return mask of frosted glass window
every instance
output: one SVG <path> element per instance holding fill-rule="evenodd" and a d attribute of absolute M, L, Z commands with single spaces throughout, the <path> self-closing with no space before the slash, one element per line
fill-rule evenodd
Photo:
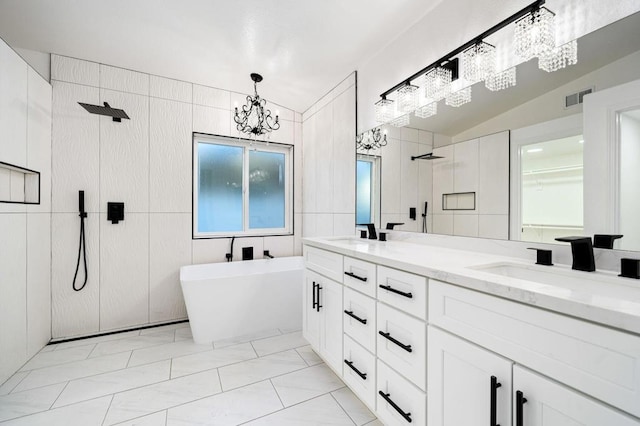
<path fill-rule="evenodd" d="M 371 219 L 372 205 L 372 181 L 373 163 L 368 161 L 357 160 L 357 177 L 356 206 L 356 223 L 358 224 L 373 223 Z"/>
<path fill-rule="evenodd" d="M 293 229 L 292 220 L 293 215 L 292 206 L 293 181 L 292 146 L 275 143 L 267 143 L 220 136 L 194 134 L 193 163 L 193 238 L 211 238 L 237 236 L 290 235 Z"/>
<path fill-rule="evenodd" d="M 249 158 L 249 228 L 253 229 L 272 228 L 284 228 L 285 218 L 285 155 L 281 153 L 250 151 Z"/>

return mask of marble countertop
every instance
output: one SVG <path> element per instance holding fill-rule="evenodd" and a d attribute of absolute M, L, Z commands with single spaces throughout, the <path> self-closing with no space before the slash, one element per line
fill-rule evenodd
<path fill-rule="evenodd" d="M 511 257 L 398 241 L 361 240 L 353 237 L 303 238 L 304 244 L 413 273 L 507 299 L 546 309 L 634 333 L 640 334 L 640 280 L 617 277 L 615 273 L 603 271 L 591 272 L 574 271 L 567 265 L 542 266 Z M 480 268 L 499 265 L 514 265 L 536 272 L 568 277 L 568 282 L 584 280 L 590 284 L 583 287 L 554 285 L 490 273 Z"/>

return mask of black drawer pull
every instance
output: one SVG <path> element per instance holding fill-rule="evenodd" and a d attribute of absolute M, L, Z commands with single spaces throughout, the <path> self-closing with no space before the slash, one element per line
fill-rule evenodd
<path fill-rule="evenodd" d="M 497 380 L 496 376 L 491 376 L 490 385 L 490 426 L 501 426 L 497 422 L 497 389 L 503 386 Z"/>
<path fill-rule="evenodd" d="M 363 373 L 361 372 L 354 366 L 352 361 L 349 361 L 345 359 L 344 362 L 344 363 L 352 369 L 361 379 L 366 380 L 367 378 L 367 373 Z"/>
<path fill-rule="evenodd" d="M 360 318 L 354 314 L 353 315 L 353 311 L 344 310 L 344 313 L 361 323 L 363 324 L 367 324 L 367 319 L 364 319 Z"/>
<path fill-rule="evenodd" d="M 412 293 L 408 292 L 410 293 L 403 292 L 392 287 L 387 285 L 384 285 L 380 284 L 379 287 L 393 293 L 409 298 L 413 298 Z"/>
<path fill-rule="evenodd" d="M 519 391 L 516 391 L 516 426 L 523 426 L 524 424 L 523 417 L 524 417 L 523 413 L 524 409 L 523 405 L 527 402 L 527 400 L 524 396 L 523 392 Z"/>
<path fill-rule="evenodd" d="M 317 304 L 316 295 L 316 287 L 317 285 L 315 281 L 312 284 L 312 309 L 315 309 Z"/>
<path fill-rule="evenodd" d="M 357 275 L 352 272 L 344 272 L 344 274 L 348 276 L 364 282 L 368 281 L 367 280 L 367 277 L 361 277 Z"/>
<path fill-rule="evenodd" d="M 411 423 L 412 421 L 411 417 L 411 413 L 405 413 L 392 399 L 391 401 L 390 394 L 388 393 L 384 393 L 383 391 L 379 391 L 379 395 L 397 411 L 408 423 Z"/>
<path fill-rule="evenodd" d="M 316 288 L 317 294 L 316 299 L 317 297 L 316 307 L 316 311 L 319 312 L 322 307 L 322 305 L 320 305 L 320 291 L 322 288 L 319 283 L 318 285 L 317 283 Z"/>
<path fill-rule="evenodd" d="M 382 332 L 384 331 L 379 331 L 379 334 L 385 338 L 389 340 L 403 349 L 408 352 L 412 352 L 412 348 L 411 345 L 406 345 L 400 342 L 391 336 L 390 333 Z"/>

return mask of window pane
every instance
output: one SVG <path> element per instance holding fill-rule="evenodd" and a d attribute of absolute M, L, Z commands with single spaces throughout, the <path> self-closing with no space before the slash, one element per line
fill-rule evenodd
<path fill-rule="evenodd" d="M 373 163 L 364 161 L 357 160 L 357 185 L 356 198 L 357 196 L 356 205 L 356 224 L 372 223 L 371 216 L 371 186 L 372 182 L 371 178 L 372 172 L 372 167 Z"/>
<path fill-rule="evenodd" d="M 198 196 L 198 232 L 243 231 L 243 226 L 242 164 L 243 160 L 243 148 L 205 143 L 198 143 L 198 171 L 199 175 Z"/>
<path fill-rule="evenodd" d="M 250 151 L 249 157 L 249 228 L 253 229 L 268 228 L 284 228 L 285 224 L 285 155 L 281 153 L 254 151 Z"/>

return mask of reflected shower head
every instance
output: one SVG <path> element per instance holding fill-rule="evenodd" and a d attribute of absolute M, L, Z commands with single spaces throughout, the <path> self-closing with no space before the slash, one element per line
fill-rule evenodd
<path fill-rule="evenodd" d="M 433 155 L 432 151 L 431 153 L 429 153 L 417 156 L 412 156 L 410 160 L 415 161 L 416 159 L 429 160 L 439 159 L 444 158 L 444 157 Z"/>
<path fill-rule="evenodd" d="M 95 114 L 108 116 L 113 118 L 113 121 L 117 122 L 121 122 L 121 119 L 130 119 L 124 110 L 112 108 L 107 102 L 104 102 L 104 106 L 95 105 L 79 102 L 77 103 L 90 113 Z"/>

